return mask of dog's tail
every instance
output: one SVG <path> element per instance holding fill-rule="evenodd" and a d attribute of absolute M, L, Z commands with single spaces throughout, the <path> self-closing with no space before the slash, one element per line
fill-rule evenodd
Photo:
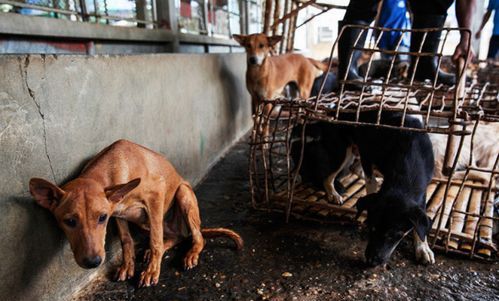
<path fill-rule="evenodd" d="M 329 65 L 327 63 L 321 62 L 311 58 L 308 58 L 308 59 L 314 66 L 315 67 L 320 70 L 324 72 L 328 72 L 329 70 Z"/>
<path fill-rule="evenodd" d="M 228 237 L 233 240 L 236 245 L 237 250 L 241 250 L 243 248 L 244 244 L 243 240 L 240 235 L 233 231 L 229 229 L 223 228 L 204 228 L 200 230 L 203 236 L 203 237 L 210 238 L 224 236 Z"/>

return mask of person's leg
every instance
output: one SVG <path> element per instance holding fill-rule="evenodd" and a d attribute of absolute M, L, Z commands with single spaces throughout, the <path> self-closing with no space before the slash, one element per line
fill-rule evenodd
<path fill-rule="evenodd" d="M 447 11 L 454 1 L 455 0 L 409 0 L 410 7 L 413 14 L 428 15 L 440 15 L 447 16 Z"/>
<path fill-rule="evenodd" d="M 354 22 L 361 21 L 370 24 L 374 19 L 377 13 L 377 7 L 379 0 L 351 0 L 348 6 L 343 20 L 344 24 L 357 24 Z"/>
<path fill-rule="evenodd" d="M 488 52 L 487 59 L 495 59 L 498 57 L 499 53 L 499 35 L 492 35 L 492 36 L 489 42 L 489 47 Z"/>
<path fill-rule="evenodd" d="M 445 22 L 448 9 L 454 0 L 410 0 L 409 2 L 414 16 L 412 29 L 434 28 L 442 28 Z M 422 81 L 426 79 L 432 80 L 436 78 L 438 72 L 437 82 L 453 86 L 455 82 L 455 76 L 437 69 L 437 57 L 425 57 L 421 56 L 419 60 L 415 74 L 415 79 Z M 425 52 L 436 53 L 439 47 L 441 31 L 427 33 L 424 44 L 421 46 L 424 37 L 424 33 L 413 32 L 411 36 L 411 52 Z M 415 66 L 415 57 L 412 57 L 411 69 L 409 74 L 411 75 Z"/>
<path fill-rule="evenodd" d="M 357 61 L 361 55 L 361 51 L 354 51 L 352 54 L 352 48 L 355 46 L 363 46 L 366 38 L 366 32 L 362 32 L 361 28 L 345 28 L 338 42 L 338 58 L 339 62 L 338 69 L 338 80 L 345 80 L 343 79 L 354 80 L 359 79 Z M 368 25 L 373 21 L 377 11 L 377 5 L 379 0 L 351 0 L 349 4 L 343 20 L 339 22 L 338 30 L 340 32 L 344 25 Z M 348 67 L 352 55 L 352 61 L 349 68 Z"/>

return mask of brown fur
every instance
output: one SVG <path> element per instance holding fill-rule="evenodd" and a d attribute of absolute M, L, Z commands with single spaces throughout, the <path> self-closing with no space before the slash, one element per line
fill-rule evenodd
<path fill-rule="evenodd" d="M 272 47 L 281 40 L 281 36 L 268 37 L 264 34 L 260 34 L 244 35 L 233 35 L 233 37 L 241 46 L 245 47 L 248 59 L 246 75 L 246 82 L 247 88 L 252 98 L 252 108 L 254 113 L 261 101 L 273 99 L 280 96 L 285 86 L 291 82 L 295 82 L 299 90 L 301 98 L 308 99 L 315 78 L 321 75 L 322 72 L 326 72 L 328 68 L 327 64 L 305 57 L 300 54 L 291 53 L 275 56 L 271 56 Z M 260 64 L 250 64 L 250 58 L 257 57 L 261 60 Z"/>
<path fill-rule="evenodd" d="M 105 253 L 104 247 L 107 223 L 110 216 L 116 217 L 123 254 L 123 262 L 116 275 L 117 280 L 123 281 L 133 276 L 135 259 L 134 243 L 128 228 L 128 221 L 150 232 L 150 249 L 145 255 L 149 266 L 141 273 L 139 286 L 148 286 L 157 284 L 160 272 L 161 262 L 164 252 L 173 247 L 187 236 L 192 234 L 193 246 L 184 259 L 184 266 L 189 269 L 197 265 L 199 255 L 204 246 L 203 234 L 209 237 L 227 236 L 235 242 L 238 249 L 242 248 L 243 242 L 240 236 L 232 230 L 221 228 L 201 229 L 201 221 L 196 197 L 189 183 L 182 178 L 168 160 L 161 155 L 134 143 L 124 140 L 119 140 L 107 147 L 91 160 L 78 177 L 61 187 L 39 178 L 30 179 L 30 191 L 39 205 L 48 209 L 52 212 L 68 238 L 77 263 L 82 267 L 91 268 L 85 263 L 90 258 L 102 258 L 97 265 L 104 261 Z M 105 216 L 104 223 L 98 220 Z"/>

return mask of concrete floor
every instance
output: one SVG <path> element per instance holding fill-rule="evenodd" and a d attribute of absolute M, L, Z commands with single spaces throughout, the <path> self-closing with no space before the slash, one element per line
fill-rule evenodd
<path fill-rule="evenodd" d="M 206 179 L 196 190 L 204 226 L 223 226 L 232 228 L 240 233 L 245 240 L 245 249 L 241 252 L 234 251 L 231 243 L 222 239 L 209 240 L 201 256 L 199 266 L 189 271 L 181 270 L 181 259 L 189 246 L 188 242 L 165 255 L 159 286 L 147 288 L 136 289 L 137 278 L 123 283 L 114 282 L 108 278 L 96 280 L 77 300 L 391 300 L 499 300 L 499 263 L 473 261 L 436 254 L 437 263 L 429 267 L 415 264 L 411 241 L 407 239 L 398 247 L 387 268 L 366 268 L 362 262 L 366 239 L 366 232 L 353 226 L 325 225 L 294 220 L 286 225 L 283 215 L 251 210 L 248 185 L 247 158 L 248 147 L 246 143 L 238 143 L 230 152 L 210 173 Z M 146 239 L 142 239 L 137 256 L 140 261 Z M 138 264 L 136 274 L 140 274 L 143 264 Z"/>

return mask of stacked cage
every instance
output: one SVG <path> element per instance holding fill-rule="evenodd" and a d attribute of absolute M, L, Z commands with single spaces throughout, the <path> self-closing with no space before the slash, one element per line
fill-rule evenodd
<path fill-rule="evenodd" d="M 495 83 L 476 76 L 466 79 L 467 63 L 464 59 L 450 69 L 456 73 L 456 85 L 450 86 L 439 84 L 438 71 L 433 78 L 422 82 L 416 80 L 420 60 L 425 57 L 435 57 L 438 68 L 443 67 L 442 62 L 446 60 L 443 53 L 448 47 L 449 36 L 465 32 L 465 36 L 471 36 L 469 31 L 451 28 L 415 30 L 400 30 L 400 40 L 394 50 L 379 49 L 378 44 L 383 35 L 395 30 L 368 26 L 350 25 L 342 28 L 332 49 L 329 61 L 335 56 L 337 43 L 346 30 L 353 28 L 371 37 L 366 44 L 354 46 L 352 53 L 359 51 L 369 57 L 364 66 L 363 79 L 348 80 L 346 76 L 339 80 L 334 92 L 326 93 L 326 78 L 323 79 L 319 95 L 308 99 L 291 99 L 283 98 L 263 101 L 258 107 L 255 113 L 250 145 L 250 185 L 253 206 L 258 209 L 285 212 L 287 220 L 290 216 L 329 223 L 365 223 L 366 214 L 358 214 L 355 206 L 358 199 L 366 194 L 366 184 L 362 172 L 352 165 L 349 172 L 338 181 L 344 188 L 341 204 L 330 202 L 324 189 L 318 189 L 303 179 L 300 171 L 304 164 L 304 154 L 310 134 L 306 133 L 307 125 L 320 122 L 391 129 L 397 131 L 409 131 L 424 132 L 444 140 L 443 159 L 436 163 L 441 172 L 436 172 L 426 191 L 427 214 L 433 222 L 429 241 L 432 248 L 443 252 L 461 254 L 472 258 L 497 259 L 497 248 L 493 236 L 494 218 L 494 201 L 498 192 L 496 179 L 499 174 L 497 140 L 499 125 L 498 89 Z M 418 51 L 409 52 L 398 50 L 403 34 L 422 34 L 422 45 L 428 34 L 441 29 L 443 37 L 437 53 L 424 52 L 421 44 Z M 382 113 L 387 111 L 401 113 L 401 124 L 383 124 Z M 381 55 L 388 58 L 382 76 L 372 70 Z M 422 120 L 423 128 L 406 127 L 404 121 L 415 116 Z M 368 123 L 360 118 L 362 112 L 373 111 L 377 116 L 375 123 Z M 410 58 L 406 65 L 398 59 L 402 57 Z M 483 149 L 483 140 L 488 140 L 489 149 Z M 355 63 L 351 54 L 348 65 Z M 354 118 L 343 119 L 346 113 Z M 370 76 L 374 73 L 378 74 L 375 78 Z"/>

